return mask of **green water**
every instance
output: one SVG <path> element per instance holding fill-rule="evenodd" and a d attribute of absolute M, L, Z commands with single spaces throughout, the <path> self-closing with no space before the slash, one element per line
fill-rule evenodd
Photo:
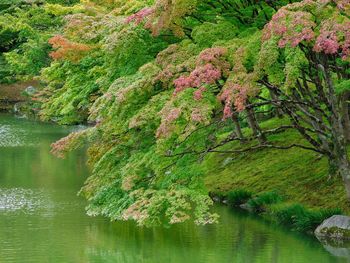
<path fill-rule="evenodd" d="M 66 128 L 53 125 L 33 122 L 0 114 L 0 263 L 25 262 L 42 263 L 88 263 L 92 262 L 135 263 L 202 263 L 241 262 L 245 263 L 262 262 L 348 262 L 345 257 L 336 257 L 329 253 L 316 239 L 295 234 L 247 215 L 232 211 L 223 206 L 215 208 L 221 216 L 220 225 L 197 227 L 190 223 L 170 228 L 141 229 L 130 223 L 120 222 L 112 223 L 102 218 L 90 218 L 84 214 L 85 201 L 75 195 L 88 175 L 84 155 L 80 153 L 74 153 L 64 160 L 56 159 L 49 154 L 49 144 L 76 128 Z"/>

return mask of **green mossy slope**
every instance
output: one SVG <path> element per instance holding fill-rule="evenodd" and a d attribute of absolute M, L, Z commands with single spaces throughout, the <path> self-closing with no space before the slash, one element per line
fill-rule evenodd
<path fill-rule="evenodd" d="M 286 150 L 267 149 L 241 154 L 212 154 L 206 158 L 204 164 L 208 172 L 205 181 L 209 191 L 216 192 L 227 192 L 237 189 L 245 189 L 257 194 L 269 191 L 275 191 L 284 197 L 287 202 L 298 203 L 310 208 L 341 208 L 344 213 L 350 214 L 350 208 L 345 196 L 345 190 L 342 184 L 341 178 L 329 178 L 327 160 L 314 152 L 297 148 Z M 269 137 L 269 139 L 275 142 L 280 142 L 286 145 L 293 143 L 302 143 L 302 140 L 296 132 L 287 131 Z M 264 123 L 265 128 L 277 126 L 282 120 L 272 119 Z M 240 147 L 237 143 L 233 143 L 224 147 L 232 149 Z"/>

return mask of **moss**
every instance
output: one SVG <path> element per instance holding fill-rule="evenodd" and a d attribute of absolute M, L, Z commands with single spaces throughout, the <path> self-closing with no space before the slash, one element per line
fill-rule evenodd
<path fill-rule="evenodd" d="M 216 191 L 227 192 L 239 189 L 244 189 L 257 194 L 272 191 L 282 193 L 286 200 L 292 203 L 298 203 L 303 205 L 308 208 L 322 208 L 326 209 L 339 208 L 346 214 L 349 214 L 350 208 L 346 198 L 345 191 L 341 178 L 329 178 L 328 173 L 328 167 L 326 158 L 322 158 L 317 154 L 313 152 L 297 148 L 293 148 L 288 150 L 282 150 L 266 149 L 239 155 L 217 154 L 208 155 L 204 161 L 204 165 L 207 171 L 205 182 L 209 191 Z M 305 143 L 298 133 L 293 131 L 283 132 L 269 137 L 270 141 L 282 143 L 285 145 L 293 143 Z M 273 128 L 287 120 L 272 119 L 263 123 L 264 128 Z M 232 149 L 242 147 L 236 143 L 229 144 L 231 145 L 226 145 L 227 149 Z"/>
<path fill-rule="evenodd" d="M 332 227 L 328 228 L 325 228 L 321 229 L 320 233 L 325 236 L 333 238 L 349 239 L 350 241 L 350 230 L 346 229 L 342 229 L 337 227 Z"/>
<path fill-rule="evenodd" d="M 22 93 L 28 86 L 32 86 L 37 87 L 40 85 L 38 81 L 32 80 L 34 81 L 19 82 L 11 84 L 0 84 L 0 98 L 1 100 L 18 101 L 23 101 L 26 99 L 22 94 Z"/>

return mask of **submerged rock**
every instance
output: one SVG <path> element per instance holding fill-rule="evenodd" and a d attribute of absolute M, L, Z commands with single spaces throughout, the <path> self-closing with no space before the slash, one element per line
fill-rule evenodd
<path fill-rule="evenodd" d="M 249 212 L 253 212 L 253 210 L 251 206 L 247 203 L 243 203 L 245 204 L 242 204 L 239 206 L 240 208 Z"/>
<path fill-rule="evenodd" d="M 216 196 L 212 196 L 212 200 L 217 203 L 221 202 L 221 201 L 220 197 Z"/>
<path fill-rule="evenodd" d="M 317 227 L 315 231 L 315 235 L 319 238 L 339 239 L 343 240 L 350 240 L 350 217 L 342 215 L 335 215 L 323 221 L 323 223 Z"/>

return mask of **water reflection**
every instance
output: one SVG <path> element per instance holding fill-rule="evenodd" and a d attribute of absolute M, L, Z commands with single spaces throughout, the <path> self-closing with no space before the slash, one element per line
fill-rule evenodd
<path fill-rule="evenodd" d="M 59 160 L 49 155 L 49 146 L 51 142 L 67 133 L 70 129 L 53 125 L 34 123 L 0 114 L 0 263 L 28 262 L 43 263 L 110 263 L 165 263 L 193 263 L 250 262 L 254 263 L 279 262 L 285 263 L 324 262 L 347 262 L 347 258 L 337 257 L 330 253 L 315 239 L 291 233 L 250 216 L 229 210 L 225 207 L 216 207 L 217 211 L 221 216 L 221 223 L 213 226 L 197 227 L 190 223 L 165 229 L 161 228 L 146 229 L 137 227 L 132 223 L 110 222 L 102 218 L 88 218 L 84 212 L 85 201 L 75 195 L 89 174 L 85 165 L 85 156 L 79 152 L 72 154 L 65 160 Z"/>
<path fill-rule="evenodd" d="M 350 259 L 350 240 L 341 240 L 333 239 L 322 237 L 318 237 L 319 240 L 322 244 L 326 251 L 327 251 L 331 254 L 337 257 L 345 258 Z"/>
<path fill-rule="evenodd" d="M 21 136 L 23 132 L 23 130 L 19 129 L 18 130 L 14 130 L 12 126 L 4 124 L 0 126 L 0 147 L 14 147 L 21 146 L 25 145 L 25 143 L 21 141 Z"/>
<path fill-rule="evenodd" d="M 34 191 L 30 189 L 14 188 L 9 189 L 0 189 L 0 215 L 3 213 L 13 212 L 19 210 L 25 213 L 33 213 L 37 210 L 49 207 L 51 203 L 49 199 L 43 193 L 43 191 Z"/>

